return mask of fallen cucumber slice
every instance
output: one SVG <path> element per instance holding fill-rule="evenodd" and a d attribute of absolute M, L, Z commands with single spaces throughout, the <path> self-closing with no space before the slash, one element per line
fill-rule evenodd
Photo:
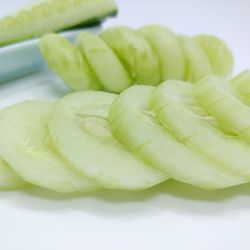
<path fill-rule="evenodd" d="M 61 156 L 69 162 L 79 171 L 93 179 L 103 187 L 115 189 L 134 190 L 148 188 L 166 180 L 166 175 L 148 165 L 128 151 L 120 142 L 113 137 L 109 127 L 108 116 L 110 106 L 117 95 L 103 92 L 96 92 L 86 91 L 68 95 L 60 100 L 57 104 L 50 119 L 49 124 L 50 134 L 54 144 Z"/>
<path fill-rule="evenodd" d="M 181 44 L 177 35 L 173 32 L 163 26 L 157 25 L 147 25 L 138 30 L 139 33 L 143 35 L 153 48 L 154 52 L 159 58 L 160 72 L 161 78 L 160 80 L 161 82 L 168 79 L 180 79 L 180 80 L 184 78 L 185 68 L 185 59 L 183 50 Z"/>
<path fill-rule="evenodd" d="M 216 163 L 196 152 L 173 136 L 171 132 L 162 126 L 152 112 L 150 106 L 151 95 L 155 88 L 144 86 L 133 86 L 122 92 L 113 103 L 110 112 L 110 122 L 114 135 L 132 151 L 153 166 L 167 173 L 171 177 L 182 182 L 207 189 L 215 189 L 227 187 L 232 185 L 236 185 L 243 182 L 248 182 L 242 177 L 237 177 L 219 168 Z"/>
<path fill-rule="evenodd" d="M 159 86 L 154 94 L 153 102 L 154 110 L 163 125 L 169 129 L 181 140 L 190 147 L 211 159 L 228 172 L 228 174 L 233 173 L 236 183 L 245 182 L 250 179 L 250 146 L 244 142 L 224 133 L 209 122 L 210 117 L 200 115 L 200 113 L 196 112 L 197 104 L 192 94 L 193 86 L 191 83 L 171 80 Z"/>
<path fill-rule="evenodd" d="M 145 38 L 140 34 L 134 30 L 128 27 L 122 26 L 116 26 L 118 27 L 109 28 L 104 31 L 100 34 L 101 37 L 109 46 L 116 54 L 130 74 L 132 78 L 134 83 L 139 84 L 154 85 L 158 85 L 160 81 L 160 72 L 158 58 L 154 53 L 152 48 Z"/>
<path fill-rule="evenodd" d="M 71 168 L 72 167 L 62 160 L 56 153 L 48 135 L 47 122 L 49 116 L 54 105 L 54 102 L 44 101 L 28 101 L 8 107 L 0 113 L 0 154 L 24 180 L 30 183 L 59 192 L 88 191 L 99 189 L 99 186 Z"/>
<path fill-rule="evenodd" d="M 201 34 L 203 35 L 198 35 L 193 37 L 192 39 L 199 44 L 199 45 L 206 54 L 209 60 L 212 70 L 213 74 L 224 77 L 229 77 L 231 74 L 233 69 L 234 63 L 234 59 L 231 51 L 226 44 L 226 43 L 217 37 L 211 35 L 207 35 Z"/>
<path fill-rule="evenodd" d="M 100 89 L 101 87 L 100 83 L 89 66 L 87 62 L 78 49 L 73 46 L 69 41 L 62 37 L 58 35 L 54 34 L 47 34 L 41 38 L 40 43 L 40 50 L 43 56 L 46 60 L 50 68 L 60 76 L 68 86 L 77 91 L 81 90 L 92 89 Z"/>
<path fill-rule="evenodd" d="M 12 16 L 8 16 L 0 20 L 0 46 L 30 38 L 37 37 L 49 32 L 58 31 L 88 22 L 94 19 L 99 19 L 103 17 L 118 12 L 114 0 L 42 0 L 24 8 Z"/>
<path fill-rule="evenodd" d="M 102 39 L 95 35 L 88 32 L 81 32 L 78 36 L 76 41 L 76 45 L 88 62 L 97 77 L 106 90 L 113 92 L 120 92 L 132 84 L 132 80 L 127 72 L 115 54 Z"/>
<path fill-rule="evenodd" d="M 208 74 L 211 73 L 211 66 L 207 56 L 200 46 L 190 38 L 184 36 L 180 36 L 180 40 L 184 51 L 186 67 L 186 71 L 184 79 L 188 81 L 194 82 L 194 83 L 198 81 L 203 77 Z"/>
<path fill-rule="evenodd" d="M 0 157 L 0 190 L 18 189 L 19 188 L 26 186 L 27 184 L 11 167 L 9 164 Z"/>
<path fill-rule="evenodd" d="M 231 83 L 234 88 L 240 96 L 242 100 L 246 103 L 250 105 L 250 70 L 244 70 L 233 78 L 230 83 Z"/>
<path fill-rule="evenodd" d="M 250 143 L 250 107 L 243 103 L 236 95 L 231 85 L 227 81 L 222 78 L 215 76 L 207 76 L 197 83 L 194 87 L 194 95 L 198 103 L 209 113 L 219 121 L 221 128 L 236 134 L 242 139 Z"/>

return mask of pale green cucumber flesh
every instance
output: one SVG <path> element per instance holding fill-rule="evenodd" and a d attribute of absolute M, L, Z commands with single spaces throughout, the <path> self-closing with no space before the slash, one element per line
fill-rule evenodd
<path fill-rule="evenodd" d="M 219 76 L 226 77 L 230 76 L 231 75 L 234 64 L 234 59 L 231 51 L 226 44 L 226 43 L 217 37 L 211 35 L 207 35 L 201 34 L 203 35 L 198 35 L 193 37 L 192 39 L 199 44 L 199 45 L 203 50 L 206 54 L 209 60 L 212 70 L 213 73 Z"/>
<path fill-rule="evenodd" d="M 58 31 L 72 27 L 94 19 L 102 18 L 105 16 L 115 13 L 117 10 L 114 0 L 63 0 L 65 1 L 57 0 L 43 0 L 36 3 L 21 10 L 15 14 L 1 19 L 0 22 L 0 46 L 34 37 L 37 37 L 50 32 Z"/>
<path fill-rule="evenodd" d="M 186 71 L 185 76 L 185 80 L 191 81 L 192 82 L 196 82 L 206 75 L 210 73 L 211 73 L 211 66 L 207 56 L 204 51 L 200 48 L 198 44 L 196 43 L 190 38 L 184 36 L 180 36 L 180 40 L 182 45 L 185 57 Z"/>
<path fill-rule="evenodd" d="M 218 167 L 216 163 L 196 152 L 173 136 L 171 132 L 163 127 L 157 120 L 150 107 L 150 101 L 153 89 L 145 86 L 133 86 L 122 92 L 119 96 L 113 103 L 110 112 L 110 122 L 114 135 L 128 147 L 132 151 L 137 154 L 150 164 L 161 170 L 166 172 L 171 177 L 182 182 L 207 189 L 215 189 L 238 184 L 246 181 L 243 177 L 236 178 L 231 174 L 224 171 Z"/>
<path fill-rule="evenodd" d="M 242 139 L 250 143 L 250 107 L 245 104 L 238 98 L 229 82 L 222 78 L 215 76 L 207 76 L 197 83 L 194 87 L 194 94 L 196 98 L 198 103 L 209 113 L 213 116 L 219 121 L 221 128 L 231 132 L 237 135 Z"/>
<path fill-rule="evenodd" d="M 141 28 L 138 32 L 143 35 L 150 44 L 155 52 L 159 59 L 161 82 L 168 79 L 180 79 L 180 80 L 184 78 L 185 68 L 185 59 L 183 50 L 180 42 L 178 36 L 164 26 L 156 25 L 148 25 Z"/>
<path fill-rule="evenodd" d="M 72 167 L 60 158 L 55 151 L 48 134 L 47 121 L 53 107 L 54 107 L 54 103 L 47 101 L 27 101 L 22 103 L 11 106 L 5 109 L 0 115 L 0 154 L 24 180 L 30 183 L 59 192 L 87 191 L 96 190 L 99 186 L 71 168 Z"/>
<path fill-rule="evenodd" d="M 64 38 L 58 35 L 54 34 L 47 34 L 41 38 L 40 43 L 40 50 L 43 56 L 47 62 L 50 68 L 55 72 L 63 79 L 66 84 L 74 90 L 98 89 L 102 88 L 98 80 L 92 70 L 89 66 L 86 60 L 77 48 L 76 48 L 68 41 Z"/>
<path fill-rule="evenodd" d="M 9 164 L 0 157 L 0 190 L 16 189 L 22 187 L 26 186 L 27 184 L 11 167 Z"/>
<path fill-rule="evenodd" d="M 230 172 L 235 174 L 235 181 L 240 182 L 242 177 L 242 182 L 246 181 L 250 179 L 250 146 L 244 142 L 232 137 L 232 136 L 224 133 L 209 122 L 210 117 L 202 116 L 198 113 L 195 112 L 196 108 L 195 105 L 197 105 L 192 95 L 193 85 L 190 83 L 171 80 L 159 86 L 157 94 L 154 99 L 154 107 L 161 122 L 169 129 L 181 140 L 195 150 L 205 155 L 220 165 L 226 171 Z"/>
<path fill-rule="evenodd" d="M 88 32 L 82 32 L 77 36 L 76 46 L 81 52 L 87 60 L 92 69 L 99 80 L 106 90 L 113 92 L 120 92 L 132 84 L 132 80 L 127 72 L 115 54 L 102 39 L 95 35 Z"/>
<path fill-rule="evenodd" d="M 105 31 L 101 32 L 100 36 L 109 46 L 116 54 L 130 74 L 135 84 L 157 85 L 160 81 L 160 72 L 158 58 L 154 53 L 152 48 L 145 38 L 140 34 L 134 30 L 128 27 L 122 26 L 118 26 L 106 29 Z"/>
<path fill-rule="evenodd" d="M 113 137 L 109 127 L 108 114 L 110 106 L 116 96 L 110 93 L 85 91 L 69 95 L 63 98 L 57 103 L 49 122 L 49 129 L 54 144 L 61 156 L 65 158 L 69 162 L 79 171 L 90 177 L 104 187 L 111 188 L 128 190 L 145 189 L 168 179 L 165 174 L 152 168 L 127 150 L 120 142 Z"/>

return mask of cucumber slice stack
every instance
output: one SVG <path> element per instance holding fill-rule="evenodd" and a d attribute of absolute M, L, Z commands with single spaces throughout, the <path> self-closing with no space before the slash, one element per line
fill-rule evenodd
<path fill-rule="evenodd" d="M 162 25 L 147 25 L 137 30 L 124 26 L 111 27 L 105 30 L 98 35 L 94 35 L 87 32 L 83 32 L 79 34 L 76 40 L 76 45 L 63 42 L 63 38 L 59 38 L 58 35 L 46 35 L 41 38 L 40 46 L 41 52 L 48 64 L 50 68 L 54 71 L 74 90 L 94 89 L 101 86 L 106 90 L 115 93 L 119 93 L 128 87 L 133 84 L 140 84 L 156 86 L 162 82 L 169 79 L 182 80 L 187 80 L 195 83 L 208 74 L 214 74 L 226 78 L 231 75 L 233 64 L 233 57 L 231 51 L 223 41 L 216 37 L 208 35 L 200 35 L 192 37 L 188 37 L 176 34 Z M 73 70 L 62 70 L 68 65 Z"/>
<path fill-rule="evenodd" d="M 209 190 L 224 188 L 250 182 L 249 106 L 241 96 L 236 86 L 250 83 L 241 74 L 235 78 L 240 80 L 227 81 L 221 77 L 210 75 L 205 77 L 195 84 L 186 81 L 176 80 L 168 80 L 156 87 L 143 85 L 131 86 L 118 95 L 101 91 L 87 91 L 70 94 L 57 101 L 28 101 L 13 105 L 0 112 L 0 189 L 15 189 L 30 184 L 35 185 L 58 192 L 85 192 L 94 191 L 100 188 L 126 190 L 144 190 L 167 180 L 174 179 L 201 188 Z"/>

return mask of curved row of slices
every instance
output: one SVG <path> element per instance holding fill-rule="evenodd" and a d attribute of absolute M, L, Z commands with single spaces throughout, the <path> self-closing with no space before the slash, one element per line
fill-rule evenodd
<path fill-rule="evenodd" d="M 98 91 L 87 91 L 70 94 L 57 101 L 40 100 L 26 101 L 6 108 L 0 112 L 0 189 L 17 188 L 29 184 L 35 185 L 59 192 L 92 191 L 102 188 L 130 190 L 139 190 L 148 188 L 171 178 L 198 187 L 206 189 L 218 189 L 245 183 L 250 181 L 250 110 L 249 103 L 250 75 L 249 71 L 245 71 L 229 82 L 217 76 L 208 75 L 196 84 L 175 80 L 168 80 L 156 87 L 139 85 L 135 85 L 125 90 L 119 95 Z"/>
<path fill-rule="evenodd" d="M 184 80 L 196 82 L 209 73 L 224 77 L 230 76 L 233 66 L 233 57 L 231 51 L 223 41 L 216 37 L 209 35 L 198 35 L 193 37 L 189 37 L 176 34 L 164 26 L 156 25 L 148 25 L 136 30 L 124 26 L 120 26 L 109 28 L 103 31 L 98 36 L 88 32 L 82 32 L 78 35 L 74 45 L 58 35 L 54 34 L 48 34 L 41 38 L 40 49 L 43 56 L 51 69 L 57 73 L 69 86 L 75 90 L 84 90 L 88 89 L 99 90 L 103 89 L 111 92 L 118 93 L 134 84 L 142 84 L 155 86 L 168 79 Z"/>

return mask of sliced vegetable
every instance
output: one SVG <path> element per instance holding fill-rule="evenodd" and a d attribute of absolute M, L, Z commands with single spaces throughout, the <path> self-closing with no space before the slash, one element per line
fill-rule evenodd
<path fill-rule="evenodd" d="M 34 37 L 37 37 L 49 32 L 58 31 L 92 21 L 93 20 L 99 19 L 117 12 L 117 8 L 114 0 L 63 0 L 65 1 L 57 0 L 42 0 L 24 8 L 15 14 L 5 17 L 0 20 L 0 46 Z"/>
<path fill-rule="evenodd" d="M 193 85 L 190 83 L 180 81 L 170 80 L 159 86 L 154 94 L 153 103 L 154 109 L 163 125 L 170 130 L 181 140 L 187 145 L 198 152 L 208 157 L 221 166 L 221 169 L 234 174 L 236 183 L 245 182 L 250 179 L 250 146 L 243 141 L 237 139 L 223 132 L 214 126 L 209 121 L 211 117 L 202 116 L 200 112 L 195 111 L 200 109 L 192 96 Z"/>
<path fill-rule="evenodd" d="M 87 32 L 81 32 L 77 38 L 76 44 L 77 48 L 81 51 L 83 55 L 87 60 L 99 80 L 106 90 L 113 92 L 120 92 L 132 84 L 132 80 L 127 72 L 115 54 L 102 39 L 95 35 L 91 33 Z"/>
<path fill-rule="evenodd" d="M 85 92 L 72 94 L 61 99 L 57 104 L 49 122 L 49 129 L 55 146 L 60 154 L 80 172 L 90 177 L 103 186 L 107 188 L 123 189 L 128 190 L 144 189 L 157 184 L 167 179 L 166 175 L 159 171 L 155 170 L 128 151 L 122 144 L 113 137 L 109 127 L 109 123 L 107 119 L 110 106 L 116 96 L 115 95 L 102 92 L 95 92 L 87 91 Z"/>
<path fill-rule="evenodd" d="M 102 88 L 100 84 L 94 73 L 89 66 L 86 60 L 82 55 L 69 41 L 62 37 L 58 35 L 54 34 L 50 34 L 43 36 L 40 42 L 40 49 L 43 56 L 46 60 L 50 68 L 58 74 L 59 74 L 66 84 L 68 84 L 73 90 L 98 89 Z"/>
<path fill-rule="evenodd" d="M 154 53 L 151 46 L 143 36 L 134 30 L 128 27 L 122 26 L 115 27 L 109 28 L 100 33 L 101 38 L 105 41 L 116 54 L 130 74 L 135 84 L 157 85 L 160 81 L 160 72 L 158 58 Z"/>
<path fill-rule="evenodd" d="M 203 35 L 198 35 L 193 37 L 193 40 L 198 43 L 200 47 L 201 47 L 206 54 L 209 60 L 212 70 L 213 74 L 224 77 L 229 77 L 231 74 L 233 69 L 234 63 L 234 59 L 231 51 L 226 44 L 226 43 L 217 37 L 211 35 L 207 35 L 201 34 Z"/>
<path fill-rule="evenodd" d="M 11 106 L 5 109 L 0 115 L 0 154 L 24 180 L 30 183 L 59 192 L 88 191 L 99 189 L 99 186 L 92 181 L 72 169 L 70 165 L 63 161 L 56 153 L 48 135 L 47 125 L 47 121 L 53 107 L 54 107 L 54 103 L 47 101 L 28 101 Z"/>
<path fill-rule="evenodd" d="M 152 47 L 155 53 L 159 59 L 160 69 L 160 76 L 161 74 L 160 82 L 169 79 L 180 79 L 180 80 L 184 78 L 185 68 L 185 59 L 183 50 L 181 44 L 177 35 L 165 27 L 158 25 L 147 25 L 139 29 L 139 33 L 143 35 Z"/>

